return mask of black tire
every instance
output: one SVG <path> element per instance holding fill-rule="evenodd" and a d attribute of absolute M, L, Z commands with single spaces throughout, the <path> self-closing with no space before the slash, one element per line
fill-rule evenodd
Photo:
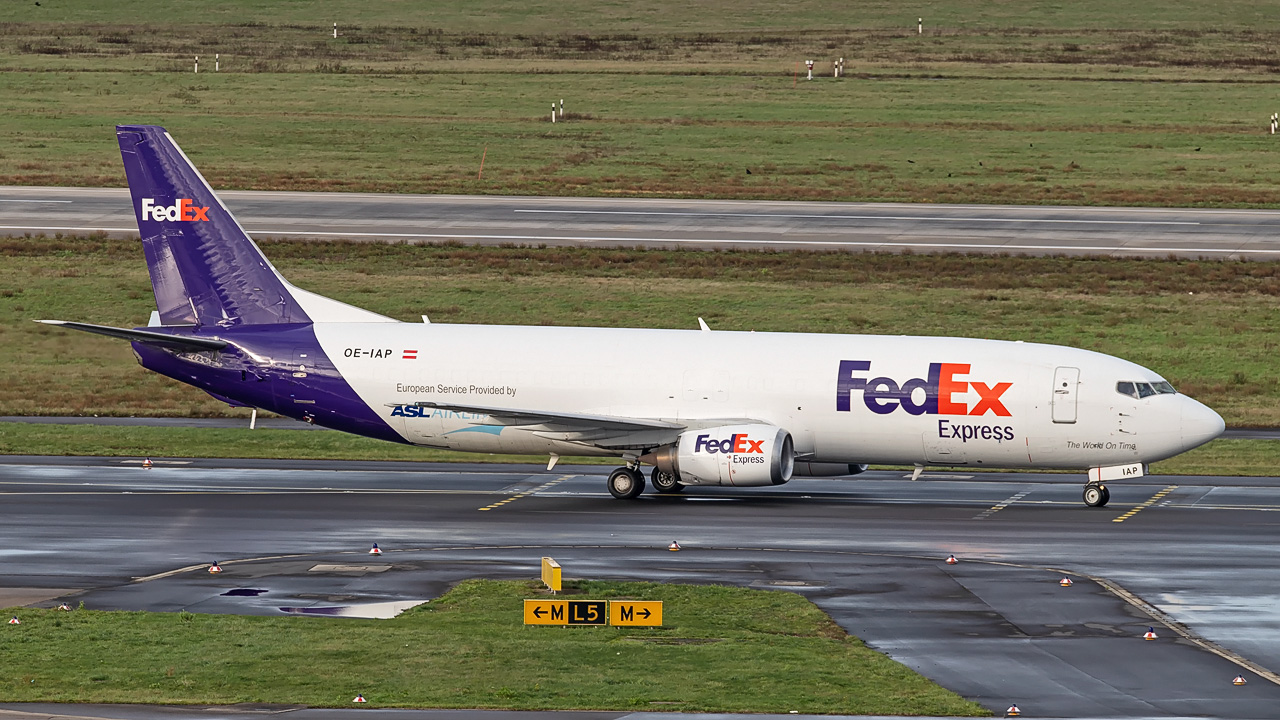
<path fill-rule="evenodd" d="M 1109 492 L 1106 487 L 1099 484 L 1090 483 L 1085 486 L 1082 497 L 1085 504 L 1090 507 L 1103 507 L 1109 502 Z"/>
<path fill-rule="evenodd" d="M 650 479 L 654 488 L 658 493 L 667 494 L 672 494 L 681 492 L 686 486 L 678 480 L 678 477 L 673 473 L 667 473 L 655 467 L 652 472 Z"/>
<path fill-rule="evenodd" d="M 615 470 L 610 474 L 607 484 L 609 492 L 616 498 L 627 500 L 636 498 L 644 491 L 645 485 L 643 474 L 630 468 L 622 467 Z"/>

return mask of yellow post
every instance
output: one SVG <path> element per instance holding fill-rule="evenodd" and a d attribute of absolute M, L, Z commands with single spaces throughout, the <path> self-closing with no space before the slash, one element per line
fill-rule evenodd
<path fill-rule="evenodd" d="M 549 557 L 543 557 L 541 567 L 541 580 L 553 592 L 559 592 L 562 588 L 562 574 L 561 566 L 553 559 Z"/>

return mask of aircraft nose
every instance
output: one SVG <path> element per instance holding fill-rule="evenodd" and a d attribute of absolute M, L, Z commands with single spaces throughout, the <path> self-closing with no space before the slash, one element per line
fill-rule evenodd
<path fill-rule="evenodd" d="M 1211 441 L 1221 435 L 1225 429 L 1225 422 L 1219 414 L 1205 405 L 1191 398 L 1183 396 L 1181 423 L 1181 433 L 1183 442 L 1186 449 L 1190 449 Z"/>

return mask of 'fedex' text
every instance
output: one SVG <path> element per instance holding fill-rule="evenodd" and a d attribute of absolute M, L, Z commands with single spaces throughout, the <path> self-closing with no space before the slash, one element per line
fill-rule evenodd
<path fill-rule="evenodd" d="M 855 375 L 870 370 L 870 361 L 842 360 L 839 365 L 836 398 L 836 411 L 847 412 L 851 410 L 851 396 L 854 391 L 861 391 L 864 405 L 875 414 L 889 414 L 900 407 L 910 415 L 958 415 L 981 416 L 989 412 L 1000 417 L 1012 416 L 1000 398 L 1013 384 L 1009 382 L 988 383 L 959 379 L 970 373 L 971 365 L 966 363 L 930 363 L 927 378 L 913 378 L 900 383 L 888 377 L 876 377 L 869 379 Z M 971 407 L 955 398 L 973 390 L 978 396 L 978 401 Z"/>

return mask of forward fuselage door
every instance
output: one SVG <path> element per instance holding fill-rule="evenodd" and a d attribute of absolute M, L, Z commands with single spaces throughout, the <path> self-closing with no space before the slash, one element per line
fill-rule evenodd
<path fill-rule="evenodd" d="M 1058 367 L 1055 371 L 1051 403 L 1052 411 L 1052 419 L 1054 423 L 1075 423 L 1077 419 L 1078 390 L 1080 369 L 1071 367 Z"/>

